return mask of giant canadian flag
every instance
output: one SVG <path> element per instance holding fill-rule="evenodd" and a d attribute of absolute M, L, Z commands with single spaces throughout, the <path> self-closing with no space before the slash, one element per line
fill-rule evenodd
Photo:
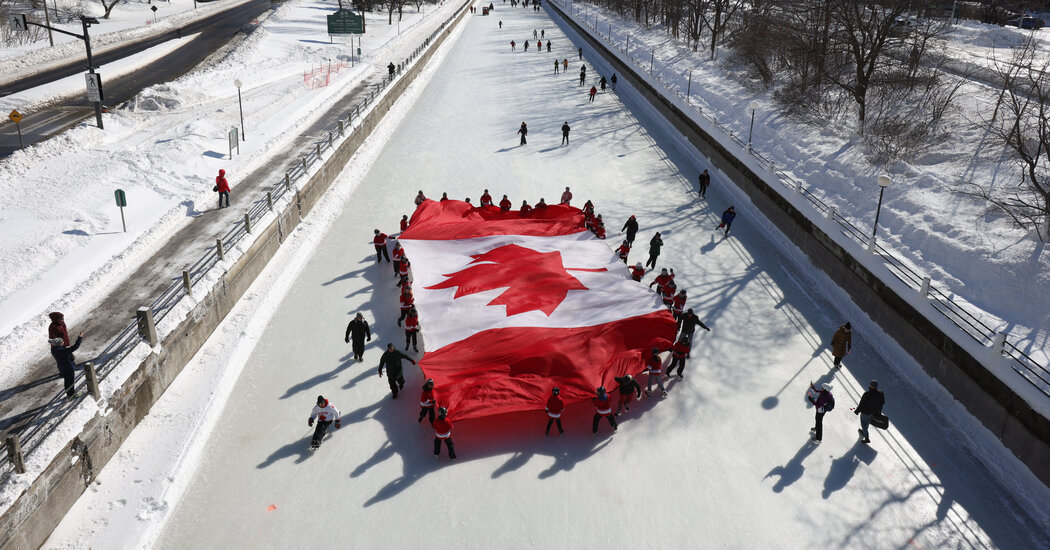
<path fill-rule="evenodd" d="M 409 228 L 398 238 L 412 263 L 413 286 L 426 352 L 419 364 L 426 376 L 435 380 L 438 405 L 448 407 L 450 418 L 462 419 L 523 410 L 543 410 L 552 388 L 558 386 L 567 405 L 593 396 L 596 386 L 614 386 L 613 377 L 643 371 L 645 355 L 654 345 L 666 350 L 675 336 L 676 322 L 654 293 L 631 279 L 625 266 L 607 244 L 583 229 L 581 210 L 566 206 L 550 206 L 523 217 L 516 211 L 501 213 L 496 207 L 473 207 L 466 202 L 451 201 L 425 201 L 414 213 Z"/>

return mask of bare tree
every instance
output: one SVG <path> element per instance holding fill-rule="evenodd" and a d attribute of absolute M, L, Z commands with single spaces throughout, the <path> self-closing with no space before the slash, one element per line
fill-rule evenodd
<path fill-rule="evenodd" d="M 120 0 L 112 0 L 107 4 L 106 0 L 99 0 L 104 10 L 103 19 L 109 19 L 110 15 L 112 11 Z"/>
<path fill-rule="evenodd" d="M 705 19 L 705 25 L 711 32 L 710 53 L 711 59 L 715 59 L 716 47 L 718 42 L 724 38 L 724 35 L 733 17 L 739 8 L 744 4 L 744 0 L 709 0 L 711 15 Z"/>
<path fill-rule="evenodd" d="M 971 184 L 968 192 L 986 199 L 995 207 L 1007 214 L 1017 226 L 1029 231 L 1034 229 L 1041 242 L 1050 241 L 1050 60 L 1037 54 L 1037 44 L 1031 36 L 1023 47 L 1015 51 L 1012 59 L 996 63 L 996 70 L 1002 85 L 1000 97 L 993 115 L 985 124 L 992 135 L 1009 151 L 1020 167 L 1020 177 L 1014 186 L 987 188 Z"/>

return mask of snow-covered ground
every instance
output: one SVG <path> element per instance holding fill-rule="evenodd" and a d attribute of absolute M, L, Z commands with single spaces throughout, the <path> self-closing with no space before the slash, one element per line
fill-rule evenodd
<path fill-rule="evenodd" d="M 707 165 L 640 104 L 628 88 L 587 101 L 573 61 L 568 74 L 552 74 L 552 57 L 569 57 L 571 44 L 543 13 L 498 8 L 493 17 L 470 17 L 391 113 L 314 212 L 171 388 L 50 538 L 46 547 L 224 547 L 287 548 L 351 542 L 356 547 L 594 547 L 598 546 L 772 548 L 1048 548 L 1050 493 L 936 383 L 728 185 L 716 185 L 702 202 L 691 191 L 695 174 Z M 543 437 L 544 414 L 540 411 L 460 422 L 454 432 L 459 460 L 433 459 L 430 428 L 415 423 L 420 372 L 409 366 L 407 396 L 394 401 L 374 371 L 382 343 L 400 341 L 394 283 L 387 263 L 375 267 L 368 239 L 372 227 L 392 230 L 420 187 L 430 196 L 478 197 L 484 188 L 517 201 L 553 198 L 569 184 L 578 202 L 593 198 L 613 234 L 631 213 L 641 221 L 640 244 L 658 230 L 666 236 L 661 266 L 673 267 L 711 333 L 701 332 L 683 381 L 672 382 L 667 400 L 643 400 L 622 418 L 619 433 L 589 434 L 590 405 L 569 407 L 565 436 Z M 869 378 L 881 380 L 893 428 L 873 435 L 871 447 L 858 443 L 852 407 Z M 319 392 L 341 407 L 344 425 L 315 453 L 309 453 L 306 417 Z M 802 399 L 809 381 L 833 383 L 838 405 L 826 418 L 823 444 L 808 442 L 813 412 Z M 342 340 L 345 323 L 359 310 L 373 323 L 374 336 L 363 364 L 354 363 Z M 855 325 L 854 351 L 835 372 L 824 343 L 845 318 Z M 509 39 L 523 40 L 535 27 L 553 35 L 554 53 L 510 53 Z M 722 210 L 732 203 L 740 213 L 729 239 L 712 231 Z M 519 148 L 514 132 L 523 119 L 530 125 L 529 146 Z M 558 128 L 569 121 L 572 144 L 562 148 Z M 645 261 L 643 243 L 629 259 Z"/>
<path fill-rule="evenodd" d="M 1044 290 L 1050 283 L 1050 258 L 1034 234 L 1013 227 L 1008 218 L 982 201 L 960 196 L 956 191 L 969 182 L 985 187 L 1011 186 L 1020 181 L 1019 167 L 991 143 L 987 132 L 974 124 L 990 111 L 997 91 L 979 82 L 965 81 L 957 93 L 958 107 L 947 115 L 951 138 L 909 163 L 898 162 L 885 166 L 872 165 L 852 124 L 812 127 L 777 112 L 767 92 L 754 92 L 741 85 L 742 70 L 727 65 L 728 51 L 722 48 L 716 61 L 709 60 L 709 52 L 694 52 L 683 42 L 671 38 L 660 25 L 647 30 L 587 4 L 562 2 L 567 13 L 575 9 L 576 19 L 583 22 L 613 37 L 611 44 L 622 49 L 630 35 L 630 55 L 639 60 L 639 72 L 648 72 L 651 54 L 655 59 L 654 75 L 673 90 L 685 95 L 691 70 L 691 102 L 742 137 L 748 135 L 751 112 L 747 105 L 757 100 L 753 136 L 754 148 L 814 193 L 860 227 L 872 227 L 879 193 L 876 176 L 886 172 L 895 183 L 886 191 L 879 222 L 879 243 L 897 252 L 905 261 L 994 329 L 1008 332 L 1013 343 L 1043 365 L 1050 363 L 1050 298 Z M 983 68 L 991 66 L 993 59 L 1010 60 L 1010 48 L 1020 45 L 1033 31 L 968 22 L 953 27 L 943 46 L 943 53 Z M 1047 31 L 1035 32 L 1041 50 L 1046 51 Z"/>
<path fill-rule="evenodd" d="M 236 203 L 242 176 L 265 162 L 323 113 L 331 102 L 391 59 L 400 59 L 432 31 L 415 32 L 423 19 L 436 25 L 451 13 L 451 4 L 406 13 L 399 30 L 379 14 L 367 14 L 367 34 L 362 37 L 363 60 L 348 68 L 349 43 L 329 43 L 324 20 L 334 4 L 317 1 L 295 1 L 282 5 L 248 37 L 216 58 L 208 65 L 173 82 L 149 88 L 107 117 L 104 132 L 87 122 L 52 139 L 13 154 L 0 163 L 0 229 L 6 237 L 0 245 L 0 386 L 7 387 L 22 374 L 18 367 L 47 352 L 41 335 L 48 311 L 63 311 L 75 332 L 77 319 L 90 314 L 95 304 L 164 241 L 213 205 L 212 183 L 219 168 L 226 169 Z M 225 132 L 239 124 L 236 78 L 242 80 L 245 133 L 240 155 L 229 159 Z M 334 66 L 328 87 L 312 87 L 304 80 L 304 72 Z M 54 97 L 65 86 L 64 80 L 5 99 Z M 113 192 L 119 188 L 126 192 L 128 233 L 121 232 L 120 210 L 114 205 Z M 156 58 L 147 52 L 115 66 L 134 67 Z"/>

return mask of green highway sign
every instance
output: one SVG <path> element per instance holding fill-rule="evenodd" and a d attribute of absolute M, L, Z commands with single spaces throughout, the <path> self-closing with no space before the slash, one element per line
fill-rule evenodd
<path fill-rule="evenodd" d="M 116 204 L 119 207 L 126 207 L 127 205 L 125 192 L 121 189 L 117 189 L 114 194 L 115 194 Z"/>
<path fill-rule="evenodd" d="M 328 34 L 365 34 L 365 22 L 363 14 L 359 15 L 347 10 L 338 10 L 334 13 L 327 16 L 327 26 Z"/>

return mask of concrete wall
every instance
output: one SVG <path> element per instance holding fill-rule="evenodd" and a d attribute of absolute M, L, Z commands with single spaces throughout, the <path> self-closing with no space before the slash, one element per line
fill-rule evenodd
<path fill-rule="evenodd" d="M 118 450 L 130 433 L 248 289 L 278 250 L 284 238 L 311 210 L 352 156 L 427 63 L 454 27 L 467 13 L 464 5 L 454 22 L 434 38 L 432 45 L 404 75 L 392 85 L 349 137 L 344 140 L 302 187 L 296 200 L 291 201 L 268 226 L 252 228 L 257 237 L 250 247 L 211 289 L 195 288 L 194 292 L 205 293 L 203 299 L 161 343 L 159 353 L 148 356 L 109 401 L 112 410 L 105 416 L 96 415 L 73 441 L 68 444 L 0 519 L 0 549 L 38 549 L 101 469 Z"/>
<path fill-rule="evenodd" d="M 1050 422 L 994 375 L 978 360 L 883 282 L 802 213 L 780 195 L 775 187 L 754 172 L 647 82 L 600 42 L 593 39 L 587 30 L 575 24 L 558 6 L 548 3 L 548 8 L 554 11 L 609 63 L 622 82 L 630 85 L 704 156 L 744 192 L 763 215 L 767 218 L 837 284 L 842 287 L 863 310 L 920 363 L 928 374 L 937 380 L 1045 483 L 1050 486 Z"/>

